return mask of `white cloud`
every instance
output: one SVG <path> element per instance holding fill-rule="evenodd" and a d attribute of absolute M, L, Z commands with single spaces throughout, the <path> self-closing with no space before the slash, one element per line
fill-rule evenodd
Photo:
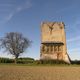
<path fill-rule="evenodd" d="M 80 49 L 80 48 L 73 48 L 75 49 L 70 49 L 69 52 L 77 52 L 78 51 L 79 53 Z"/>
<path fill-rule="evenodd" d="M 6 21 L 8 21 L 13 17 L 14 13 L 9 14 L 6 18 L 5 17 Z"/>
<path fill-rule="evenodd" d="M 80 40 L 80 36 L 76 37 L 66 40 L 68 41 L 66 42 L 74 42 Z"/>
<path fill-rule="evenodd" d="M 6 23 L 7 22 L 12 19 L 12 18 L 15 14 L 27 9 L 31 8 L 32 6 L 32 4 L 30 0 L 26 0 L 26 2 L 22 5 L 17 6 L 13 11 L 14 12 L 12 12 L 7 16 L 5 18 Z"/>
<path fill-rule="evenodd" d="M 17 13 L 18 12 L 22 10 L 22 7 L 20 6 L 18 7 L 17 7 L 16 11 L 17 9 Z"/>
<path fill-rule="evenodd" d="M 10 7 L 14 5 L 10 3 L 8 3 L 10 4 L 5 3 L 7 4 L 0 4 L 0 7 Z"/>
<path fill-rule="evenodd" d="M 32 2 L 31 4 L 30 0 L 27 0 L 24 4 L 19 6 L 16 8 L 16 12 L 19 12 L 23 10 L 28 9 L 32 7 Z"/>

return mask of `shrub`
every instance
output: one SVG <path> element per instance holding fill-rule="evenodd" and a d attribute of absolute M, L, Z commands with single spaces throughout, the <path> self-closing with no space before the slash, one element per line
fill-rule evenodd
<path fill-rule="evenodd" d="M 36 63 L 39 64 L 69 64 L 61 60 L 50 60 L 46 59 L 48 60 L 37 60 Z"/>
<path fill-rule="evenodd" d="M 17 61 L 17 63 L 27 64 L 35 62 L 34 61 L 34 59 L 32 58 L 18 58 Z M 0 58 L 0 63 L 14 63 L 14 59 L 4 58 Z"/>
<path fill-rule="evenodd" d="M 35 59 L 31 58 L 27 57 L 29 58 L 19 58 L 17 59 L 17 63 L 27 64 L 32 63 L 35 61 L 33 60 Z"/>
<path fill-rule="evenodd" d="M 14 60 L 13 59 L 5 58 L 0 58 L 0 63 L 14 63 Z"/>
<path fill-rule="evenodd" d="M 72 59 L 71 64 L 75 64 L 79 65 L 80 64 L 80 60 L 73 60 Z"/>

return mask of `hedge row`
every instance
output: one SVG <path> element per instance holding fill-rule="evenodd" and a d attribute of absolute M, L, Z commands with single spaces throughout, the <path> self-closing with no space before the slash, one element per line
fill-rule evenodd
<path fill-rule="evenodd" d="M 14 59 L 4 58 L 0 58 L 0 63 L 14 63 Z"/>
<path fill-rule="evenodd" d="M 27 64 L 28 63 L 33 63 L 34 59 L 32 58 L 18 58 L 17 61 L 17 63 Z M 4 58 L 0 58 L 0 63 L 14 63 L 16 61 L 14 59 Z"/>
<path fill-rule="evenodd" d="M 34 62 L 36 62 L 36 64 L 69 64 L 61 60 L 38 60 Z"/>
<path fill-rule="evenodd" d="M 75 64 L 80 65 L 80 60 L 75 60 L 70 62 L 72 63 L 70 64 Z"/>
<path fill-rule="evenodd" d="M 36 64 L 34 65 L 41 64 L 68 64 L 66 62 L 58 60 L 35 60 L 32 58 L 18 58 L 17 61 L 18 64 Z M 0 58 L 0 63 L 14 63 L 16 61 L 14 59 L 4 58 Z M 71 64 L 80 64 L 80 60 L 76 61 L 78 60 L 73 60 L 75 61 L 71 61 Z"/>

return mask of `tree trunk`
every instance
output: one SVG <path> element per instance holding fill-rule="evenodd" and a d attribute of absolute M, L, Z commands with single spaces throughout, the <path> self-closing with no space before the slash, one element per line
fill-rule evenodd
<path fill-rule="evenodd" d="M 17 64 L 17 57 L 15 57 L 15 59 L 14 63 Z"/>
<path fill-rule="evenodd" d="M 16 54 L 15 57 L 15 64 L 17 64 L 17 61 L 19 54 Z"/>
<path fill-rule="evenodd" d="M 15 64 L 17 64 L 17 62 L 18 56 L 15 56 L 15 62 L 14 60 Z"/>

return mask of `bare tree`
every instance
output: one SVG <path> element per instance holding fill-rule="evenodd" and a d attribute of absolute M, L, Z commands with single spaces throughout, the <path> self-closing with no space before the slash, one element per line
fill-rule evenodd
<path fill-rule="evenodd" d="M 14 32 L 9 32 L 11 33 L 7 33 L 5 37 L 1 39 L 1 44 L 2 48 L 6 48 L 4 49 L 10 53 L 10 54 L 14 55 L 15 59 L 15 64 L 17 61 L 16 62 L 17 59 L 20 55 L 22 53 L 30 46 L 31 40 L 30 42 L 27 38 L 23 37 L 24 36 L 20 33 Z"/>

